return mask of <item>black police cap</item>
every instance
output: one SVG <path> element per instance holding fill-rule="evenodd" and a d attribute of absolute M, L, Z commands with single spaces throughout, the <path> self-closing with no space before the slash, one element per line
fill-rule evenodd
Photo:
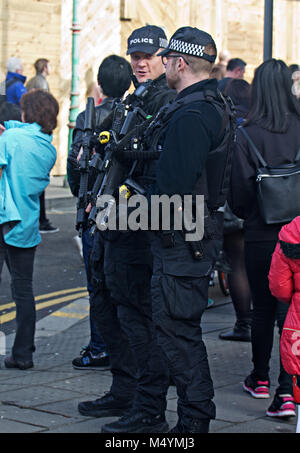
<path fill-rule="evenodd" d="M 130 54 L 134 52 L 142 52 L 153 55 L 158 49 L 162 48 L 166 48 L 168 43 L 166 35 L 163 29 L 157 26 L 152 25 L 148 25 L 135 30 L 134 30 L 128 39 L 128 45 L 127 54 Z"/>
<path fill-rule="evenodd" d="M 212 63 L 214 63 L 217 55 L 209 55 L 204 52 L 205 48 L 208 44 L 212 44 L 216 47 L 215 43 L 211 35 L 197 28 L 188 26 L 179 28 L 172 36 L 166 49 L 159 53 L 158 55 L 164 55 L 172 51 L 202 58 Z"/>

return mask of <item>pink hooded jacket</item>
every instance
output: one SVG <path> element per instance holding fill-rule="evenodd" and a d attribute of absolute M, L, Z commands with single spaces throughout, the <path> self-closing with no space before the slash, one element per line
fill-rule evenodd
<path fill-rule="evenodd" d="M 300 215 L 287 225 L 283 226 L 279 234 L 279 240 L 273 254 L 269 275 L 269 285 L 271 293 L 279 300 L 290 304 L 288 312 L 286 317 L 280 342 L 280 353 L 283 366 L 288 374 L 300 376 Z"/>

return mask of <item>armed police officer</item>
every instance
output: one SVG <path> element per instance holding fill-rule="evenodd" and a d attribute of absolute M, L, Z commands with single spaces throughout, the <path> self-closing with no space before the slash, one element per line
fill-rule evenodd
<path fill-rule="evenodd" d="M 95 240 L 90 234 L 90 229 L 88 223 L 88 215 L 86 212 L 83 225 L 82 238 L 83 254 L 86 272 L 90 303 L 90 340 L 88 346 L 84 348 L 80 357 L 76 357 L 72 362 L 75 369 L 105 369 L 111 364 L 115 374 L 122 374 L 124 381 L 135 386 L 136 364 L 128 344 L 127 337 L 121 332 L 114 307 L 111 301 L 111 296 L 104 283 L 103 262 L 103 245 L 100 235 L 95 236 Z M 101 91 L 102 101 L 100 105 L 95 107 L 95 127 L 99 128 L 102 123 L 108 116 L 114 107 L 115 103 L 121 99 L 129 88 L 132 82 L 132 70 L 128 60 L 117 55 L 110 55 L 103 60 L 98 68 L 97 80 Z M 73 134 L 72 146 L 69 153 L 67 164 L 67 172 L 69 185 L 73 195 L 80 198 L 81 171 L 79 165 L 79 159 L 82 149 L 85 130 L 85 110 L 77 116 L 75 128 Z M 106 308 L 106 314 L 118 325 L 113 327 L 119 331 L 118 341 L 112 344 L 110 332 L 112 320 L 108 331 L 107 323 L 101 324 L 98 313 L 103 309 L 103 304 Z M 88 187 L 93 184 L 93 174 L 88 174 Z"/>
<path fill-rule="evenodd" d="M 178 397 L 178 422 L 171 432 L 184 433 L 208 433 L 210 420 L 215 418 L 214 393 L 206 349 L 203 341 L 200 323 L 202 315 L 207 305 L 209 277 L 221 246 L 222 234 L 222 215 L 218 210 L 224 203 L 226 196 L 230 171 L 230 160 L 234 138 L 234 117 L 228 104 L 217 89 L 217 79 L 209 79 L 210 72 L 217 53 L 215 42 L 209 34 L 196 28 L 182 27 L 176 31 L 170 40 L 168 47 L 160 53 L 166 68 L 167 85 L 178 93 L 175 101 L 164 109 L 151 133 L 153 147 L 160 145 L 162 152 L 157 164 L 156 181 L 150 193 L 157 195 L 179 195 L 183 201 L 177 212 L 185 208 L 184 197 L 191 195 L 195 199 L 196 195 L 204 195 L 204 237 L 200 234 L 191 240 L 187 240 L 187 230 L 192 231 L 190 228 L 174 229 L 152 233 L 153 270 L 152 285 L 153 319 L 156 329 L 159 344 L 162 348 L 168 363 L 171 376 L 176 385 Z M 194 204 L 192 208 L 192 219 L 196 215 L 198 206 Z"/>
<path fill-rule="evenodd" d="M 124 373 L 116 372 L 117 367 L 112 366 L 113 357 L 110 352 L 113 380 L 110 390 L 105 396 L 92 401 L 81 402 L 78 407 L 80 414 L 100 417 L 126 414 L 115 422 L 102 427 L 102 432 L 164 432 L 169 428 L 165 420 L 166 396 L 169 383 L 168 371 L 160 349 L 157 344 L 152 319 L 151 291 L 152 259 L 149 240 L 145 231 L 123 233 L 113 232 L 102 236 L 106 239 L 104 249 L 104 264 L 105 282 L 116 308 L 117 316 L 114 320 L 107 315 L 109 307 L 99 304 L 99 316 L 101 316 L 101 332 L 109 330 L 111 338 L 104 338 L 110 351 L 110 343 L 116 344 L 120 337 L 120 328 L 116 328 L 118 323 L 126 334 L 137 365 L 137 383 L 129 382 Z M 147 115 L 155 115 L 159 109 L 175 97 L 175 91 L 167 88 L 164 65 L 157 53 L 167 47 L 167 39 L 163 30 L 156 26 L 148 25 L 135 30 L 129 37 L 127 54 L 131 57 L 131 65 L 136 78 L 137 85 L 151 79 L 152 83 L 147 94 L 144 98 L 142 108 Z M 120 361 L 125 362 L 120 354 L 118 367 L 120 370 Z"/>

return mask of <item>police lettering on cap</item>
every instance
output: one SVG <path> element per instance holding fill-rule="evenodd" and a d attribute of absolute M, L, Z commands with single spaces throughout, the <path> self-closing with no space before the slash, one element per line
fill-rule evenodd
<path fill-rule="evenodd" d="M 162 28 L 156 26 L 148 25 L 135 30 L 129 37 L 128 40 L 128 45 L 127 54 L 131 54 L 135 52 L 142 52 L 153 55 L 158 49 L 162 48 L 166 48 L 168 43 L 165 33 Z"/>
<path fill-rule="evenodd" d="M 216 48 L 215 43 L 211 35 L 199 29 L 192 27 L 187 26 L 179 28 L 172 36 L 166 49 L 159 53 L 160 56 L 165 55 L 172 51 L 202 58 L 212 63 L 215 61 L 217 54 L 213 55 L 209 55 L 204 51 L 206 46 L 211 43 Z"/>

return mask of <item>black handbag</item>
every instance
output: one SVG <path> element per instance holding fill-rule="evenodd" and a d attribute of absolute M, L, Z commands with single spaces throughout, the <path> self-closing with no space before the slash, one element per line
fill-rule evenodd
<path fill-rule="evenodd" d="M 294 163 L 284 164 L 279 167 L 269 167 L 261 155 L 253 142 L 242 126 L 240 129 L 255 153 L 262 167 L 258 168 L 256 177 L 257 187 L 257 197 L 260 213 L 263 219 L 266 224 L 277 224 L 288 223 L 296 217 L 300 215 L 300 148 L 297 154 Z"/>

